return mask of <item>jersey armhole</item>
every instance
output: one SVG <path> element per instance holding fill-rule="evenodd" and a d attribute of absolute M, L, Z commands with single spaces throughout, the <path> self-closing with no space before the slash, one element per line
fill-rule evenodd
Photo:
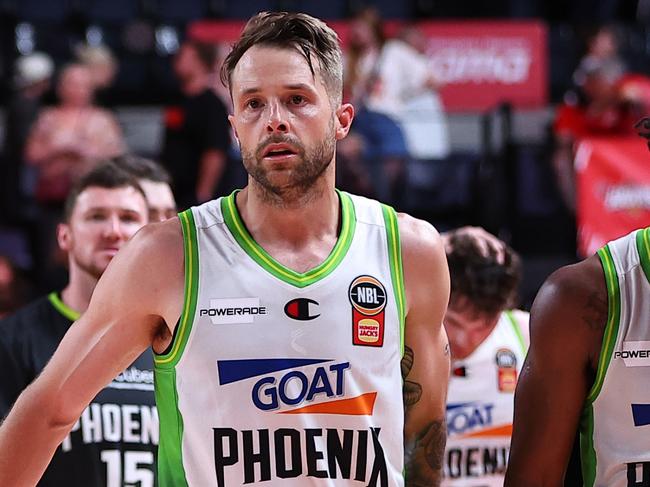
<path fill-rule="evenodd" d="M 183 307 L 182 312 L 173 334 L 171 343 L 162 355 L 154 353 L 154 363 L 156 368 L 172 368 L 178 363 L 189 337 L 195 315 L 198 293 L 199 265 L 198 261 L 199 257 L 196 227 L 192 210 L 188 209 L 179 214 L 183 234 L 185 278 Z"/>
<path fill-rule="evenodd" d="M 593 403 L 601 390 L 614 348 L 618 333 L 620 317 L 620 290 L 618 276 L 609 246 L 606 246 L 597 251 L 600 259 L 604 274 L 607 291 L 608 309 L 608 313 L 607 322 L 604 330 L 595 381 L 587 396 L 587 403 Z"/>
<path fill-rule="evenodd" d="M 528 348 L 519 324 L 517 320 L 514 316 L 511 310 L 505 310 L 504 312 L 507 318 L 511 325 L 516 336 L 522 352 L 524 356 L 527 354 L 527 350 Z"/>
<path fill-rule="evenodd" d="M 382 204 L 382 210 L 384 219 L 387 238 L 387 244 L 391 277 L 393 288 L 398 310 L 398 314 L 400 326 L 400 347 L 401 357 L 404 353 L 405 312 L 406 307 L 403 272 L 401 249 L 399 230 L 396 213 L 392 207 Z"/>

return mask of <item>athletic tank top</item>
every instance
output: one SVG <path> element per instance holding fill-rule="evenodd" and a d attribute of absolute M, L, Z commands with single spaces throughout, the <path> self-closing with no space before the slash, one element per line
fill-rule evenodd
<path fill-rule="evenodd" d="M 325 262 L 305 273 L 298 273 L 278 263 L 252 239 L 237 211 L 234 194 L 180 213 L 185 243 L 185 304 L 169 353 L 155 357 L 156 390 L 161 426 L 159 453 L 159 480 L 161 487 L 228 487 L 254 483 L 272 486 L 403 486 L 403 412 L 400 362 L 403 350 L 404 300 L 398 230 L 395 211 L 377 202 L 339 192 L 342 224 L 338 240 Z"/>
<path fill-rule="evenodd" d="M 581 455 L 584 486 L 630 487 L 650 485 L 650 246 L 650 228 L 634 232 L 610 243 L 598 251 L 604 272 L 608 298 L 608 317 L 603 337 L 596 378 L 586 400 L 581 422 Z"/>
<path fill-rule="evenodd" d="M 444 462 L 445 476 L 442 485 L 448 487 L 503 486 L 511 438 L 514 404 L 514 390 L 526 353 L 527 347 L 518 324 L 510 311 L 503 312 L 493 332 L 465 359 L 453 361 L 451 378 L 449 382 L 446 413 L 448 436 Z"/>

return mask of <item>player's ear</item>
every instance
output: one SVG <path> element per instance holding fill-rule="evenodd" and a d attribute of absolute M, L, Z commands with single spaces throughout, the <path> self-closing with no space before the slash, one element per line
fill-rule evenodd
<path fill-rule="evenodd" d="M 234 120 L 234 115 L 230 114 L 229 116 L 228 114 L 228 120 L 232 128 L 233 132 L 233 134 L 238 144 L 239 144 L 239 140 L 238 136 L 237 131 Z"/>
<path fill-rule="evenodd" d="M 57 242 L 60 249 L 68 252 L 71 248 L 72 242 L 72 238 L 71 234 L 70 227 L 67 223 L 60 223 L 57 227 Z"/>
<path fill-rule="evenodd" d="M 348 103 L 344 103 L 336 110 L 335 115 L 337 120 L 336 133 L 336 140 L 340 140 L 346 137 L 350 129 L 354 115 L 354 107 Z"/>

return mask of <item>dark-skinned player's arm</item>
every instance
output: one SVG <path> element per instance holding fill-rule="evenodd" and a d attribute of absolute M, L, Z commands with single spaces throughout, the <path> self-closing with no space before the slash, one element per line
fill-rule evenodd
<path fill-rule="evenodd" d="M 406 483 L 407 487 L 438 486 L 442 478 L 442 464 L 446 440 L 445 408 L 450 364 L 449 349 L 446 333 L 442 324 L 449 298 L 450 286 L 448 269 L 442 240 L 434 228 L 427 223 L 401 214 L 399 220 L 401 239 L 406 299 L 405 350 L 402 362 L 402 373 L 404 381 L 405 421 L 405 451 Z"/>
<path fill-rule="evenodd" d="M 115 257 L 96 286 L 89 308 L 79 320 L 73 324 L 42 373 L 21 395 L 0 428 L 0 485 L 16 487 L 34 486 L 40 478 L 57 447 L 67 434 L 86 406 L 101 389 L 127 367 L 150 345 L 160 346 L 171 337 L 171 330 L 164 324 L 180 313 L 182 304 L 184 263 L 182 237 L 178 219 L 172 219 L 167 222 L 145 227 Z"/>
<path fill-rule="evenodd" d="M 505 483 L 506 487 L 561 487 L 584 405 L 593 383 L 603 332 L 607 319 L 607 294 L 603 272 L 598 256 L 593 256 L 581 263 L 563 268 L 551 275 L 539 291 L 531 310 L 530 333 L 531 343 L 516 390 L 513 432 L 509 462 Z"/>

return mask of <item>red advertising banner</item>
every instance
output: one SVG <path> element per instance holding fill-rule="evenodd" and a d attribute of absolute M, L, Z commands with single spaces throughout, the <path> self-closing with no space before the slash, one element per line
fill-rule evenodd
<path fill-rule="evenodd" d="M 507 102 L 518 108 L 540 108 L 548 103 L 547 48 L 547 30 L 543 23 L 534 21 L 518 22 L 450 22 L 426 22 L 418 25 L 428 38 L 427 52 L 431 59 L 432 69 L 443 85 L 440 93 L 447 111 L 480 111 L 492 108 L 502 102 Z"/>
<path fill-rule="evenodd" d="M 438 22 L 421 22 L 416 24 L 428 39 L 427 53 L 431 60 L 432 70 L 444 86 L 439 90 L 447 111 L 483 111 L 503 102 L 511 103 L 516 108 L 539 108 L 547 105 L 548 99 L 548 79 L 547 30 L 545 24 L 535 21 L 442 21 Z M 189 36 L 214 42 L 231 43 L 237 38 L 244 24 L 239 21 L 200 21 L 190 25 Z M 343 20 L 329 23 L 338 33 L 345 48 L 349 24 Z M 385 24 L 385 32 L 390 36 L 396 35 L 402 26 L 399 22 L 391 21 Z"/>
<path fill-rule="evenodd" d="M 617 137 L 586 138 L 578 145 L 575 159 L 577 196 L 578 250 L 584 256 L 590 255 L 609 241 L 622 236 L 636 229 L 650 226 L 650 154 L 644 140 L 638 137 L 623 138 Z"/>

